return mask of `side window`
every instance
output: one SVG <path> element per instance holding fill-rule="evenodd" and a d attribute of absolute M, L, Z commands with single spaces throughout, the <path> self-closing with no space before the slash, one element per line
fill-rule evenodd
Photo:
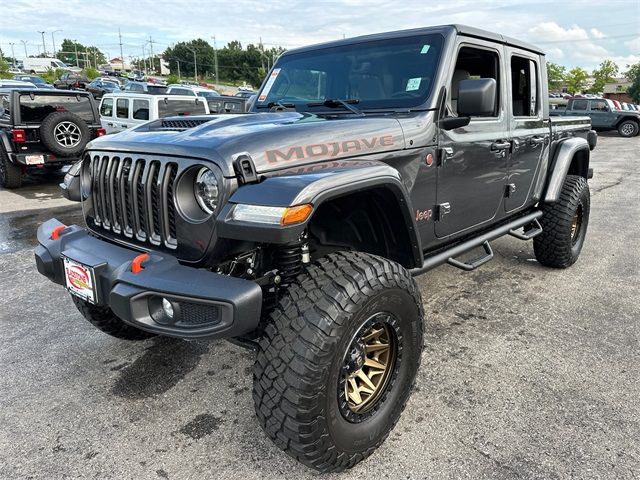
<path fill-rule="evenodd" d="M 100 109 L 100 114 L 101 116 L 110 117 L 113 115 L 113 99 L 111 98 L 105 98 L 102 102 Z"/>
<path fill-rule="evenodd" d="M 571 110 L 576 110 L 583 111 L 587 110 L 588 102 L 588 100 L 574 100 L 572 106 Z"/>
<path fill-rule="evenodd" d="M 139 120 L 149 120 L 149 101 L 145 100 L 133 99 L 133 118 Z"/>
<path fill-rule="evenodd" d="M 463 47 L 459 51 L 449 91 L 450 107 L 452 113 L 458 115 L 457 104 L 460 81 L 468 79 L 491 78 L 496 79 L 497 85 L 497 89 L 496 102 L 493 117 L 497 117 L 501 108 L 501 101 L 500 97 L 501 85 L 499 56 L 495 51 L 469 47 Z"/>
<path fill-rule="evenodd" d="M 598 111 L 602 112 L 604 111 L 608 111 L 607 101 L 603 100 L 595 100 L 591 102 L 591 110 L 594 111 Z"/>
<path fill-rule="evenodd" d="M 5 95 L 0 95 L 0 120 L 10 121 L 10 110 L 9 95 L 7 94 L 3 94 Z"/>
<path fill-rule="evenodd" d="M 118 118 L 128 118 L 129 114 L 129 100 L 127 99 L 117 99 L 116 108 L 116 114 Z"/>
<path fill-rule="evenodd" d="M 514 116 L 534 117 L 538 115 L 538 111 L 539 103 L 537 97 L 537 93 L 539 89 L 537 66 L 533 60 L 518 56 L 511 56 L 511 63 L 512 105 L 512 111 Z"/>

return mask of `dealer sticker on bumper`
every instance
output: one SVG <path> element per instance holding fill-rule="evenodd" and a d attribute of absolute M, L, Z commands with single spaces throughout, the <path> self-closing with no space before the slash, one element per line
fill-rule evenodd
<path fill-rule="evenodd" d="M 96 303 L 95 278 L 93 268 L 78 263 L 66 257 L 63 257 L 65 276 L 66 286 L 70 293 L 79 297 L 91 303 Z"/>

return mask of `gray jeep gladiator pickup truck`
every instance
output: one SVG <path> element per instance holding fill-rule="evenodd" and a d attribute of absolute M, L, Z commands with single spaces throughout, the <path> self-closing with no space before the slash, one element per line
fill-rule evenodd
<path fill-rule="evenodd" d="M 69 194 L 82 202 L 87 227 L 64 225 L 53 218 L 40 226 L 35 254 L 39 272 L 67 288 L 79 310 L 97 328 L 120 339 L 139 340 L 155 335 L 224 338 L 256 350 L 253 396 L 258 420 L 270 439 L 294 458 L 323 472 L 349 468 L 370 455 L 389 435 L 408 399 L 420 362 L 425 324 L 422 298 L 413 277 L 446 262 L 467 272 L 492 259 L 491 241 L 506 234 L 532 242 L 540 265 L 565 269 L 578 259 L 586 234 L 590 211 L 589 160 L 597 139 L 588 117 L 549 118 L 545 56 L 537 47 L 493 33 L 455 25 L 376 34 L 284 52 L 268 75 L 249 114 L 164 118 L 90 143 Z M 468 259 L 470 250 L 478 248 L 481 255 Z"/>

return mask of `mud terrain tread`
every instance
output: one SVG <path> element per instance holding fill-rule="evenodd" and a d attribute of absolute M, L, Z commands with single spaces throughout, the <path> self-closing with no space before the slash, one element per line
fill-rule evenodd
<path fill-rule="evenodd" d="M 326 414 L 323 400 L 324 380 L 333 359 L 331 351 L 321 346 L 329 346 L 338 340 L 336 329 L 356 311 L 359 303 L 378 290 L 391 287 L 405 289 L 414 299 L 422 320 L 424 316 L 419 290 L 414 280 L 403 267 L 385 259 L 357 252 L 342 252 L 326 256 L 307 268 L 288 289 L 274 311 L 260 341 L 260 349 L 255 363 L 253 395 L 257 417 L 263 428 L 276 445 L 298 461 L 323 472 L 341 471 L 354 465 L 368 456 L 385 441 L 388 432 L 373 446 L 362 452 L 350 453 L 339 451 L 331 441 L 323 419 Z M 412 385 L 404 385 L 398 414 L 391 426 L 393 428 L 406 404 Z"/>
<path fill-rule="evenodd" d="M 534 238 L 534 250 L 537 260 L 543 265 L 556 268 L 567 268 L 577 260 L 577 256 L 574 256 L 570 239 L 571 226 L 574 212 L 580 202 L 581 197 L 586 189 L 584 211 L 588 218 L 590 203 L 587 180 L 582 176 L 568 175 L 562 188 L 559 200 L 555 203 L 542 205 L 543 216 L 539 220 L 543 230 L 541 234 Z"/>
<path fill-rule="evenodd" d="M 77 297 L 72 296 L 72 300 L 79 311 L 90 323 L 103 332 L 116 338 L 135 341 L 140 340 L 144 340 L 155 336 L 156 335 L 136 328 L 127 324 L 115 315 L 112 312 L 108 307 L 101 307 L 93 305 Z"/>
<path fill-rule="evenodd" d="M 4 148 L 5 147 L 0 146 L 0 168 L 4 172 L 2 181 L 0 185 L 1 186 L 8 189 L 12 189 L 19 188 L 22 184 L 22 169 L 11 162 L 7 153 Z"/>

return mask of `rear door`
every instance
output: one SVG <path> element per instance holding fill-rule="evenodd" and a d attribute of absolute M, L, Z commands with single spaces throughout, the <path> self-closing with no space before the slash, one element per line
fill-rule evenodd
<path fill-rule="evenodd" d="M 473 117 L 467 126 L 450 130 L 439 129 L 439 145 L 442 153 L 438 169 L 437 190 L 437 219 L 435 226 L 436 237 L 441 238 L 478 227 L 494 218 L 502 209 L 509 149 L 507 116 L 505 107 L 506 89 L 504 61 L 504 47 L 477 39 L 471 44 L 465 43 L 464 38 L 458 38 L 456 61 L 451 63 L 448 79 L 448 109 L 451 115 L 457 116 L 457 96 L 459 81 L 471 78 L 494 78 L 497 82 L 497 98 L 493 115 L 485 117 Z"/>
<path fill-rule="evenodd" d="M 115 107 L 115 116 L 113 121 L 114 125 L 114 129 L 116 133 L 122 131 L 126 130 L 130 125 L 130 98 L 116 98 Z"/>
<path fill-rule="evenodd" d="M 539 57 L 532 53 L 510 47 L 506 47 L 509 65 L 507 78 L 510 92 L 508 104 L 511 147 L 511 152 L 509 156 L 507 185 L 505 189 L 505 211 L 509 212 L 525 206 L 535 179 L 539 171 L 543 154 L 547 150 L 550 143 L 550 128 L 548 119 L 543 119 L 542 92 L 542 77 L 540 66 Z"/>

